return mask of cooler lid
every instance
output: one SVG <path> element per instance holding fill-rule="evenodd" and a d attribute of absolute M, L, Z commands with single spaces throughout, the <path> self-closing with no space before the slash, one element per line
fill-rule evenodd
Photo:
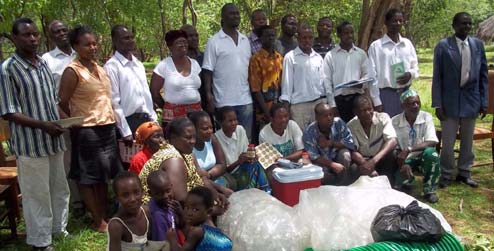
<path fill-rule="evenodd" d="M 304 181 L 322 179 L 324 175 L 321 167 L 311 164 L 302 168 L 296 169 L 291 169 L 275 168 L 273 171 L 273 178 L 277 181 L 281 183 L 289 183 L 300 182 Z"/>

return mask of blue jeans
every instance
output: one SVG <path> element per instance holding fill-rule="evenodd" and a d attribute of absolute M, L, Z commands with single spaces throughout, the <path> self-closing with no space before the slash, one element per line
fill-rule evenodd
<path fill-rule="evenodd" d="M 231 107 L 234 109 L 237 116 L 238 123 L 243 126 L 246 132 L 249 142 L 251 139 L 251 137 L 254 119 L 253 108 L 253 103 L 245 105 L 233 106 Z"/>

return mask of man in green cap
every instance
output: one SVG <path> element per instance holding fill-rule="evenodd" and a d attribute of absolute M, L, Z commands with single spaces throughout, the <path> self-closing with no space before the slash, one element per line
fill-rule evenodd
<path fill-rule="evenodd" d="M 435 192 L 439 180 L 440 174 L 439 155 L 435 150 L 435 146 L 438 142 L 433 121 L 431 114 L 420 110 L 421 104 L 418 93 L 414 90 L 410 89 L 402 93 L 400 97 L 401 106 L 404 111 L 392 118 L 392 123 L 397 135 L 399 152 L 397 156 L 398 165 L 400 169 L 401 178 L 396 179 L 398 184 L 404 188 L 409 187 L 414 180 L 414 178 L 412 170 L 418 170 L 424 174 L 423 185 L 424 198 L 431 203 L 438 203 L 438 198 Z"/>

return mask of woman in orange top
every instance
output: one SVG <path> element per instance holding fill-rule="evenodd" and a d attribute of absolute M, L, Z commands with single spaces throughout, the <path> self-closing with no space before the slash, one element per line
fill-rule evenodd
<path fill-rule="evenodd" d="M 91 213 L 93 220 L 91 227 L 98 232 L 105 232 L 107 227 L 106 219 L 107 191 L 107 182 L 123 169 L 118 150 L 116 139 L 115 121 L 111 103 L 110 81 L 103 68 L 96 63 L 97 57 L 97 43 L 94 35 L 88 26 L 79 26 L 70 31 L 69 38 L 72 47 L 77 53 L 77 58 L 69 64 L 62 75 L 59 94 L 61 100 L 59 106 L 69 116 L 74 117 L 78 116 L 83 117 L 82 127 L 71 129 L 72 150 L 69 177 L 76 180 L 81 195 L 87 208 Z"/>

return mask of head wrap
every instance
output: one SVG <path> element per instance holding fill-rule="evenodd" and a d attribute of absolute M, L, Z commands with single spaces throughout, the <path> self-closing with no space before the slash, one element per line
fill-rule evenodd
<path fill-rule="evenodd" d="M 136 143 L 140 144 L 142 145 L 147 138 L 157 131 L 162 130 L 158 123 L 154 122 L 147 122 L 143 123 L 137 128 L 136 133 Z"/>
<path fill-rule="evenodd" d="M 410 89 L 409 89 L 405 91 L 401 94 L 400 99 L 400 103 L 402 103 L 409 97 L 415 96 L 419 96 L 417 91 Z"/>

